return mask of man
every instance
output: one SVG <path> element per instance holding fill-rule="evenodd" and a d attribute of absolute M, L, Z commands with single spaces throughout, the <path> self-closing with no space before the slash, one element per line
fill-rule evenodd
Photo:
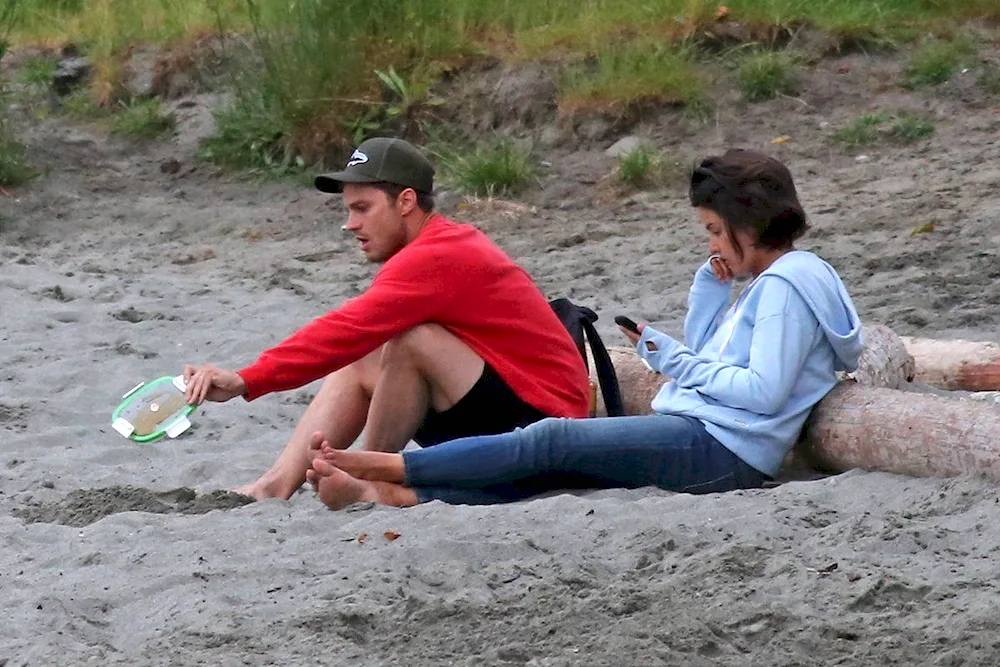
<path fill-rule="evenodd" d="M 278 345 L 262 353 L 256 362 L 236 372 L 209 365 L 184 367 L 189 402 L 226 401 L 241 395 L 250 401 L 268 393 L 298 388 L 325 376 L 324 383 L 296 427 L 276 462 L 256 481 L 236 490 L 259 498 L 287 498 L 302 485 L 315 453 L 309 447 L 314 437 L 340 449 L 348 448 L 364 430 L 365 450 L 398 452 L 412 439 L 423 447 L 459 437 L 507 432 L 547 417 L 585 417 L 589 407 L 588 375 L 573 340 L 529 275 L 480 231 L 469 225 L 456 223 L 433 210 L 433 166 L 413 145 L 396 138 L 373 138 L 359 145 L 342 171 L 317 177 L 315 184 L 321 192 L 341 193 L 349 215 L 345 228 L 353 233 L 368 261 L 383 264 L 365 292 L 304 326 Z"/>

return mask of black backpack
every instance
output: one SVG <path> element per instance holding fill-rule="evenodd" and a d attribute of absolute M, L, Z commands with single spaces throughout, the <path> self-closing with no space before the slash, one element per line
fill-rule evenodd
<path fill-rule="evenodd" d="M 563 297 L 549 302 L 552 309 L 571 335 L 589 371 L 589 366 L 584 341 L 589 341 L 591 350 L 595 363 L 598 380 L 608 416 L 624 416 L 624 410 L 617 376 L 606 348 L 593 325 L 599 318 L 597 314 L 589 308 L 577 305 Z"/>

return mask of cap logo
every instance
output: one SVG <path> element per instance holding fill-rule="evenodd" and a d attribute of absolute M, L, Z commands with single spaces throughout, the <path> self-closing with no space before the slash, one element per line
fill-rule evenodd
<path fill-rule="evenodd" d="M 361 164 L 367 163 L 369 160 L 368 156 L 364 153 L 360 152 L 359 150 L 355 150 L 351 156 L 347 164 L 347 167 L 352 167 Z"/>

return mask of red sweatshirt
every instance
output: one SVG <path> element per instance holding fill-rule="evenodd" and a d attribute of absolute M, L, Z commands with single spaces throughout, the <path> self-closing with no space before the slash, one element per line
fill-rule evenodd
<path fill-rule="evenodd" d="M 247 386 L 246 397 L 249 401 L 268 393 L 297 388 L 353 363 L 396 336 L 421 323 L 441 324 L 491 365 L 522 400 L 553 417 L 586 417 L 589 409 L 588 373 L 574 342 L 529 275 L 484 234 L 471 225 L 454 223 L 438 213 L 428 221 L 416 238 L 382 265 L 367 291 L 305 325 L 280 344 L 262 353 L 256 362 L 239 371 Z"/>

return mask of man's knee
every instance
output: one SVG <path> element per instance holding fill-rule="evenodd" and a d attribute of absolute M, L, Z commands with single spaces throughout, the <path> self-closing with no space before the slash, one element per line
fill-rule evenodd
<path fill-rule="evenodd" d="M 418 362 L 426 359 L 440 352 L 450 344 L 461 344 L 456 338 L 441 325 L 430 323 L 425 323 L 417 325 L 398 335 L 383 346 L 381 356 L 381 362 L 383 366 L 401 361 Z"/>
<path fill-rule="evenodd" d="M 357 386 L 370 396 L 378 380 L 380 369 L 380 362 L 381 350 L 379 349 L 328 375 L 324 383 L 323 388 L 329 391 L 337 391 L 346 386 Z"/>

